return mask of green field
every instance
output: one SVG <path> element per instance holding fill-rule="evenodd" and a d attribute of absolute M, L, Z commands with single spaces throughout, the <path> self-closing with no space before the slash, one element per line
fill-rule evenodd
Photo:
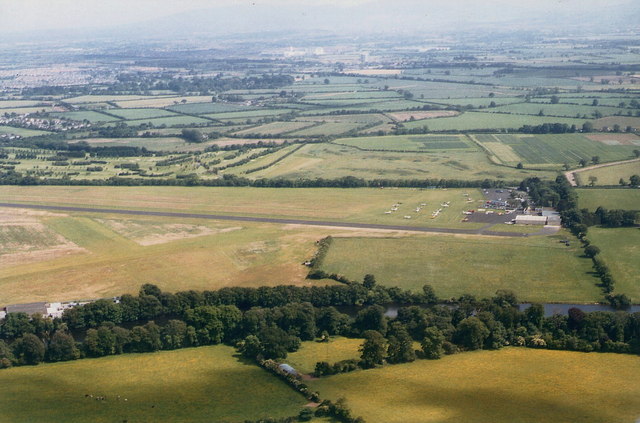
<path fill-rule="evenodd" d="M 210 118 L 218 120 L 247 119 L 258 119 L 266 117 L 286 114 L 291 112 L 291 109 L 276 109 L 256 108 L 244 107 L 242 111 L 231 111 L 223 113 L 215 113 L 203 115 Z"/>
<path fill-rule="evenodd" d="M 185 115 L 176 115 L 172 116 L 146 119 L 130 120 L 126 122 L 129 126 L 135 126 L 143 124 L 150 124 L 156 126 L 166 125 L 166 126 L 189 125 L 210 125 L 214 123 L 210 120 L 198 117 Z M 114 122 L 105 126 L 114 126 Z"/>
<path fill-rule="evenodd" d="M 570 125 L 575 124 L 579 126 L 586 121 L 583 119 L 575 119 L 552 117 L 545 117 L 522 115 L 516 115 L 478 112 L 466 112 L 461 115 L 454 117 L 439 118 L 424 120 L 419 120 L 405 123 L 405 127 L 409 129 L 416 128 L 420 128 L 426 124 L 430 130 L 436 131 L 451 130 L 470 130 L 487 128 L 488 129 L 517 129 L 525 125 L 539 125 L 545 123 L 565 123 Z"/>
<path fill-rule="evenodd" d="M 461 135 L 409 135 L 405 136 L 363 137 L 340 139 L 335 141 L 336 144 L 352 146 L 368 150 L 393 151 L 412 151 L 421 152 L 435 150 L 460 149 L 472 149 L 477 150 L 477 147 L 469 142 L 465 136 Z"/>
<path fill-rule="evenodd" d="M 234 133 L 234 135 L 238 135 L 257 134 L 271 136 L 278 135 L 294 131 L 311 126 L 315 122 L 274 122 L 256 127 L 245 129 Z"/>
<path fill-rule="evenodd" d="M 119 119 L 105 114 L 93 111 L 71 111 L 73 112 L 52 113 L 51 115 L 56 117 L 60 117 L 64 118 L 78 121 L 82 121 L 86 120 L 92 123 L 109 122 L 119 121 Z"/>
<path fill-rule="evenodd" d="M 0 401 L 0 420 L 8 422 L 41 422 L 45 421 L 74 422 L 177 422 L 241 422 L 269 417 L 295 416 L 307 401 L 280 380 L 254 365 L 242 362 L 233 356 L 234 349 L 226 346 L 214 346 L 141 354 L 131 354 L 70 362 L 12 368 L 0 372 L 0 382 L 4 386 Z M 97 396 L 106 397 L 96 401 Z"/>
<path fill-rule="evenodd" d="M 640 190 L 636 189 L 578 189 L 579 199 L 579 207 L 588 209 L 592 211 L 601 206 L 607 209 L 640 210 Z"/>
<path fill-rule="evenodd" d="M 250 108 L 234 104 L 224 103 L 216 103 L 210 102 L 208 103 L 190 103 L 177 105 L 169 107 L 169 109 L 182 113 L 193 114 L 217 113 L 228 112 L 246 110 Z"/>
<path fill-rule="evenodd" d="M 361 280 L 366 273 L 374 274 L 379 283 L 389 286 L 398 286 L 416 291 L 420 290 L 424 284 L 431 284 L 440 298 L 457 297 L 464 294 L 471 294 L 483 298 L 493 296 L 498 289 L 511 289 L 522 301 L 557 302 L 594 302 L 601 298 L 600 290 L 596 285 L 597 281 L 591 274 L 591 260 L 582 257 L 583 252 L 576 240 L 569 248 L 558 241 L 570 235 L 562 233 L 554 236 L 524 238 L 456 237 L 436 235 L 425 237 L 395 238 L 335 238 L 322 267 L 326 272 L 342 274 L 353 280 Z"/>
<path fill-rule="evenodd" d="M 595 112 L 599 112 L 604 116 L 613 115 L 625 111 L 617 107 L 597 106 L 592 106 L 565 104 L 553 104 L 531 103 L 521 103 L 501 106 L 489 110 L 496 113 L 503 112 L 517 114 L 538 115 L 541 109 L 544 115 L 551 116 L 574 117 L 580 117 L 589 119 L 593 118 Z"/>
<path fill-rule="evenodd" d="M 160 109 L 112 109 L 108 110 L 109 114 L 115 115 L 127 120 L 146 119 L 151 119 L 160 117 L 171 116 L 176 116 L 176 114 L 172 112 L 166 110 Z"/>
<path fill-rule="evenodd" d="M 325 361 L 332 363 L 343 360 L 352 359 L 359 359 L 360 355 L 359 348 L 363 343 L 363 339 L 335 337 L 337 338 L 330 338 L 330 342 L 318 342 L 314 341 L 308 342 L 303 342 L 299 350 L 288 354 L 287 358 L 283 361 L 295 368 L 299 373 L 306 374 L 314 373 L 315 365 L 318 361 Z"/>
<path fill-rule="evenodd" d="M 0 126 L 0 135 L 5 134 L 10 134 L 17 135 L 23 137 L 29 137 L 50 134 L 50 132 L 46 131 L 36 130 L 6 126 Z"/>
<path fill-rule="evenodd" d="M 640 280 L 638 276 L 640 273 L 640 228 L 604 228 L 590 227 L 588 233 L 588 237 L 594 245 L 598 246 L 601 250 L 600 255 L 610 269 L 615 281 L 615 293 L 623 293 L 629 296 L 635 304 L 640 302 Z"/>
<path fill-rule="evenodd" d="M 632 423 L 640 417 L 640 358 L 630 355 L 538 350 L 519 348 L 508 348 L 498 351 L 480 351 L 448 356 L 436 361 L 422 360 L 407 364 L 388 366 L 378 369 L 354 372 L 310 381 L 309 385 L 320 392 L 321 396 L 334 399 L 345 397 L 353 415 L 364 417 L 366 422 L 459 423 L 536 423 L 541 422 L 574 423 Z"/>
<path fill-rule="evenodd" d="M 388 178 L 392 179 L 421 178 L 468 179 L 472 180 L 499 179 L 518 181 L 531 176 L 538 176 L 542 178 L 555 178 L 557 172 L 545 171 L 521 170 L 509 167 L 498 166 L 490 162 L 486 154 L 473 148 L 448 150 L 430 149 L 427 154 L 422 154 L 382 151 L 362 151 L 348 145 L 322 144 L 307 145 L 275 166 L 254 174 L 255 178 L 263 177 L 272 178 L 278 177 L 293 178 L 333 178 L 347 176 L 354 176 L 367 179 Z"/>
<path fill-rule="evenodd" d="M 604 167 L 582 171 L 575 172 L 577 182 L 581 185 L 587 185 L 591 184 L 590 177 L 596 177 L 595 185 L 605 185 L 614 186 L 618 185 L 621 178 L 628 184 L 629 182 L 629 178 L 633 175 L 640 175 L 640 161 L 636 161 L 632 162 L 611 166 Z"/>
<path fill-rule="evenodd" d="M 352 130 L 362 127 L 362 124 L 345 122 L 327 122 L 317 126 L 313 126 L 308 128 L 299 130 L 291 133 L 288 135 L 295 136 L 311 136 L 334 135 L 340 135 Z"/>
<path fill-rule="evenodd" d="M 134 220 L 101 214 L 86 216 L 47 217 L 41 220 L 54 234 L 84 249 L 72 255 L 66 250 L 54 250 L 43 257 L 36 252 L 6 263 L 0 250 L 0 305 L 40 301 L 51 301 L 109 297 L 126 293 L 136 293 L 142 283 L 153 283 L 168 291 L 217 289 L 227 286 L 273 286 L 283 284 L 304 285 L 308 269 L 300 264 L 312 256 L 315 250 L 314 241 L 327 235 L 327 231 L 316 228 L 293 228 L 283 231 L 281 226 L 164 218 L 138 219 Z M 41 240 L 48 232 L 26 232 L 21 235 L 31 236 L 18 246 L 14 237 L 9 253 L 17 249 L 31 246 L 55 238 L 51 237 Z M 1 238 L 12 233 L 0 232 Z"/>
<path fill-rule="evenodd" d="M 557 134 L 541 135 L 519 134 L 512 135 L 498 134 L 478 134 L 473 137 L 503 163 L 513 165 L 520 161 L 525 164 L 558 164 L 567 163 L 573 166 L 582 159 L 588 162 L 595 156 L 601 157 L 599 161 L 603 162 L 627 159 L 633 155 L 633 150 L 638 147 L 631 145 L 610 145 L 590 139 L 585 136 L 577 134 Z"/>

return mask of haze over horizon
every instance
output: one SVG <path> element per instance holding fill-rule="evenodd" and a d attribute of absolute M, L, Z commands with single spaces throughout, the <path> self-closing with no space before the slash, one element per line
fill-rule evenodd
<path fill-rule="evenodd" d="M 488 0 L 480 3 L 472 0 L 395 0 L 322 0 L 304 3 L 288 0 L 225 0 L 213 2 L 204 0 L 186 0 L 179 2 L 164 0 L 138 0 L 134 2 L 122 0 L 61 0 L 55 1 L 33 0 L 0 0 L 0 33 L 11 34 L 15 37 L 35 31 L 52 33 L 82 31 L 85 36 L 100 35 L 122 35 L 127 37 L 207 35 L 276 31 L 320 30 L 358 34 L 396 32 L 407 33 L 434 30 L 462 30 L 477 27 L 500 30 L 500 24 L 509 24 L 515 29 L 569 29 L 573 27 L 590 26 L 604 30 L 636 29 L 640 8 L 634 0 L 613 0 L 605 4 L 598 0 L 540 0 L 535 2 L 499 0 Z"/>

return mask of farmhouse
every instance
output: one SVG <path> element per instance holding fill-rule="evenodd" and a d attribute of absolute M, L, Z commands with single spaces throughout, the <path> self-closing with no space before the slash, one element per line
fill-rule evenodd
<path fill-rule="evenodd" d="M 548 216 L 522 215 L 517 215 L 515 219 L 515 224 L 532 225 L 547 225 Z"/>

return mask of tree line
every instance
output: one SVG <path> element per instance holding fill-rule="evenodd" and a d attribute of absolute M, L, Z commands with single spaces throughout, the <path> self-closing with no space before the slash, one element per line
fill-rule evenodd
<path fill-rule="evenodd" d="M 373 367 L 383 364 L 413 361 L 417 358 L 438 358 L 444 354 L 480 349 L 497 349 L 507 345 L 583 351 L 603 351 L 640 354 L 640 313 L 584 312 L 572 308 L 568 316 L 556 315 L 545 318 L 543 306 L 535 304 L 524 311 L 519 311 L 517 297 L 511 292 L 499 291 L 494 298 L 480 300 L 466 294 L 448 305 L 440 305 L 430 286 L 426 285 L 422 292 L 409 292 L 396 287 L 377 285 L 372 275 L 364 281 L 323 287 L 303 287 L 287 286 L 252 288 L 225 288 L 215 291 L 185 291 L 174 293 L 163 292 L 155 285 L 143 285 L 137 296 L 121 295 L 119 302 L 101 300 L 66 310 L 61 318 L 52 319 L 11 312 L 0 323 L 0 363 L 1 367 L 127 353 L 148 352 L 222 343 L 235 346 L 242 355 L 256 360 L 281 359 L 299 348 L 301 342 L 338 336 L 364 338 L 358 363 L 322 364 L 317 369 L 319 374 Z M 387 318 L 383 305 L 393 302 L 403 304 L 396 319 Z M 340 312 L 338 306 L 358 306 L 352 314 Z M 420 342 L 422 349 L 416 353 L 413 348 L 413 341 Z"/>

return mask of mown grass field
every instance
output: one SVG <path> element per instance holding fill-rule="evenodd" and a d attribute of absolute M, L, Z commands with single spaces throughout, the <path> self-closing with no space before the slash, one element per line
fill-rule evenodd
<path fill-rule="evenodd" d="M 0 396 L 0 420 L 7 422 L 105 422 L 240 422 L 270 417 L 283 417 L 297 415 L 307 401 L 281 381 L 253 364 L 245 363 L 234 357 L 234 349 L 226 346 L 213 346 L 143 354 L 131 354 L 70 362 L 12 368 L 0 372 L 0 382 L 3 386 L 3 392 Z M 106 397 L 96 401 L 96 396 Z"/>
<path fill-rule="evenodd" d="M 4 201 L 31 204 L 67 205 L 89 207 L 106 207 L 124 209 L 226 214 L 271 217 L 286 217 L 316 220 L 388 224 L 393 225 L 434 226 L 444 227 L 462 221 L 462 211 L 475 208 L 483 203 L 482 193 L 476 189 L 375 189 L 371 188 L 353 189 L 320 188 L 314 189 L 292 189 L 236 187 L 232 188 L 210 187 L 66 187 L 62 186 L 40 187 L 23 187 L 1 186 L 0 195 Z M 431 213 L 439 208 L 443 209 L 438 218 L 430 219 Z M 386 214 L 395 203 L 400 203 L 396 212 Z M 404 215 L 412 215 L 412 220 L 404 219 Z M 449 207 L 440 206 L 445 202 L 450 202 Z M 421 207 L 421 212 L 415 212 L 416 207 Z"/>
<path fill-rule="evenodd" d="M 610 209 L 640 210 L 640 190 L 636 189 L 576 189 L 579 196 L 579 207 L 588 209 L 593 211 L 600 206 Z"/>
<path fill-rule="evenodd" d="M 146 119 L 151 119 L 160 117 L 171 116 L 176 116 L 176 113 L 169 111 L 161 109 L 152 109 L 150 108 L 146 109 L 112 109 L 108 110 L 109 114 L 115 115 L 127 120 Z"/>
<path fill-rule="evenodd" d="M 613 186 L 618 185 L 621 178 L 628 184 L 629 182 L 629 178 L 633 175 L 640 175 L 640 161 L 636 161 L 634 162 L 627 163 L 611 166 L 603 167 L 595 169 L 576 172 L 576 178 L 580 185 L 590 185 L 591 183 L 590 177 L 596 177 L 595 185 L 606 185 Z"/>
<path fill-rule="evenodd" d="M 508 348 L 498 351 L 479 351 L 447 356 L 440 360 L 422 360 L 407 364 L 388 366 L 378 369 L 360 371 L 309 381 L 309 385 L 320 392 L 322 396 L 334 399 L 345 397 L 354 415 L 363 417 L 367 422 L 458 423 L 536 423 L 541 422 L 574 423 L 632 423 L 640 417 L 640 357 L 630 355 L 538 350 L 519 348 Z"/>
<path fill-rule="evenodd" d="M 118 118 L 94 111 L 73 111 L 69 112 L 53 113 L 51 115 L 55 117 L 59 117 L 78 121 L 82 121 L 86 120 L 92 123 L 109 122 L 115 122 L 120 120 Z"/>
<path fill-rule="evenodd" d="M 431 285 L 439 297 L 446 298 L 469 294 L 482 298 L 493 296 L 498 289 L 511 289 L 522 301 L 551 302 L 594 302 L 601 298 L 601 291 L 595 284 L 599 281 L 591 275 L 591 260 L 582 257 L 583 253 L 577 242 L 568 247 L 558 241 L 570 236 L 563 232 L 558 235 L 546 237 L 514 238 L 471 237 L 434 235 L 425 237 L 393 238 L 335 238 L 321 268 L 327 272 L 342 274 L 353 280 L 362 280 L 365 274 L 374 274 L 378 282 L 387 286 L 398 286 L 416 291 L 426 284 Z"/>
<path fill-rule="evenodd" d="M 640 273 L 640 228 L 606 228 L 590 227 L 588 233 L 588 237 L 594 245 L 598 246 L 601 250 L 600 255 L 610 269 L 615 281 L 615 293 L 623 293 L 631 297 L 632 301 L 636 303 L 640 302 L 640 279 L 638 276 Z"/>

